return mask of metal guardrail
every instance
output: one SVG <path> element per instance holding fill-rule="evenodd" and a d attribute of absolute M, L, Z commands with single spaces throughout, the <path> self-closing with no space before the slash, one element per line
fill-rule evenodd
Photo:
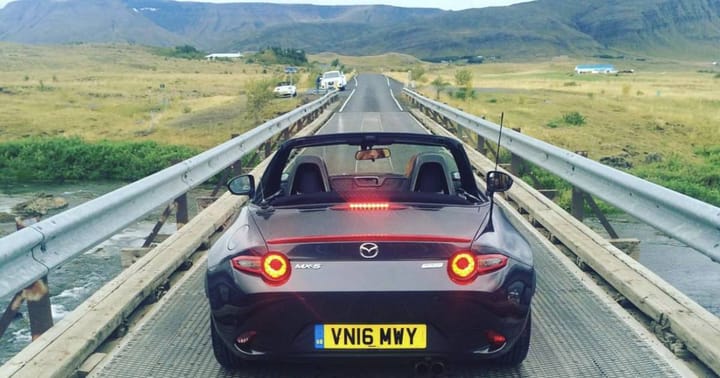
<path fill-rule="evenodd" d="M 607 166 L 560 148 L 509 129 L 504 129 L 500 145 L 529 162 L 547 170 L 586 192 L 590 193 L 619 208 L 631 215 L 681 241 L 709 257 L 714 261 L 720 263 L 720 208 L 711 205 Z M 499 125 L 427 98 L 405 87 L 404 92 L 412 99 L 423 106 L 476 133 L 487 140 L 497 141 L 499 132 Z"/>
<path fill-rule="evenodd" d="M 231 140 L 189 159 L 88 202 L 30 226 L 0 239 L 0 298 L 13 294 L 46 275 L 55 267 L 72 257 L 98 244 L 155 209 L 197 186 L 263 144 L 267 140 L 320 109 L 336 98 L 338 92 L 332 92 L 315 101 L 261 125 Z"/>

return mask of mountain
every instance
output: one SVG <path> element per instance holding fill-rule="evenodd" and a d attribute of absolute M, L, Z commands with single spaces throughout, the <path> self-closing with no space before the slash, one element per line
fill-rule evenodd
<path fill-rule="evenodd" d="M 207 51 L 245 51 L 271 46 L 299 48 L 312 52 L 329 51 L 352 55 L 377 54 L 392 51 L 427 57 L 462 55 L 497 55 L 507 57 L 555 56 L 559 54 L 670 55 L 715 58 L 720 40 L 720 0 L 541 0 L 509 6 L 455 11 L 421 8 L 403 8 L 387 6 L 327 6 L 250 3 L 223 4 L 161 0 L 18 0 L 0 10 L 0 40 L 24 43 L 122 42 L 162 46 L 190 44 Z"/>

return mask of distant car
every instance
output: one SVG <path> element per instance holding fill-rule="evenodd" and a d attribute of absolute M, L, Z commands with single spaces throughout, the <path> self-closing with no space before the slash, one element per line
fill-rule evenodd
<path fill-rule="evenodd" d="M 536 287 L 531 247 L 491 199 L 494 192 L 506 191 L 513 184 L 510 176 L 495 170 L 486 174 L 488 193 L 480 191 L 462 143 L 444 136 L 402 133 L 342 133 L 290 139 L 278 149 L 258 183 L 251 175 L 241 175 L 228 182 L 231 193 L 251 197 L 235 221 L 209 251 L 205 286 L 211 314 L 211 339 L 216 360 L 226 368 L 238 368 L 253 360 L 306 360 L 346 358 L 390 358 L 416 359 L 416 372 L 442 370 L 443 360 L 490 360 L 509 365 L 521 364 L 528 352 L 531 329 L 531 301 Z"/>
<path fill-rule="evenodd" d="M 280 97 L 294 97 L 297 95 L 297 91 L 296 86 L 289 82 L 279 82 L 275 88 L 274 87 L 274 92 L 275 96 Z"/>
<path fill-rule="evenodd" d="M 340 71 L 328 71 L 323 74 L 320 84 L 320 88 L 325 90 L 332 89 L 337 89 L 343 91 L 345 90 L 347 82 L 344 74 Z"/>

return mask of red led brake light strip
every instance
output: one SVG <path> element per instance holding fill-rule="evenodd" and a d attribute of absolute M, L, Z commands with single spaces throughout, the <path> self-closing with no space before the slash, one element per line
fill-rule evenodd
<path fill-rule="evenodd" d="M 466 238 L 435 235 L 409 235 L 399 234 L 395 235 L 387 234 L 354 234 L 352 235 L 316 235 L 295 237 L 279 238 L 271 239 L 266 242 L 270 245 L 285 244 L 312 243 L 352 242 L 365 242 L 369 241 L 378 242 L 428 242 L 451 243 L 470 243 L 472 239 Z"/>

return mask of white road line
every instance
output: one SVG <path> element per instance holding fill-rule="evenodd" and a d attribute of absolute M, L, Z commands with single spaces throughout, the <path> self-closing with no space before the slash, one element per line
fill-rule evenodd
<path fill-rule="evenodd" d="M 390 94 L 393 99 L 395 102 L 400 111 L 403 111 L 403 109 L 396 98 L 395 97 L 393 92 L 391 88 L 390 90 Z"/>
<path fill-rule="evenodd" d="M 358 76 L 354 77 L 355 85 L 357 89 L 358 84 L 358 80 L 357 77 Z"/>
<path fill-rule="evenodd" d="M 350 95 L 349 95 L 347 99 L 339 110 L 338 112 L 343 112 L 344 109 L 354 94 L 356 90 L 357 89 L 353 89 L 353 90 Z"/>
<path fill-rule="evenodd" d="M 389 77 L 386 76 L 386 79 L 388 87 L 391 87 L 391 83 L 390 82 Z"/>

